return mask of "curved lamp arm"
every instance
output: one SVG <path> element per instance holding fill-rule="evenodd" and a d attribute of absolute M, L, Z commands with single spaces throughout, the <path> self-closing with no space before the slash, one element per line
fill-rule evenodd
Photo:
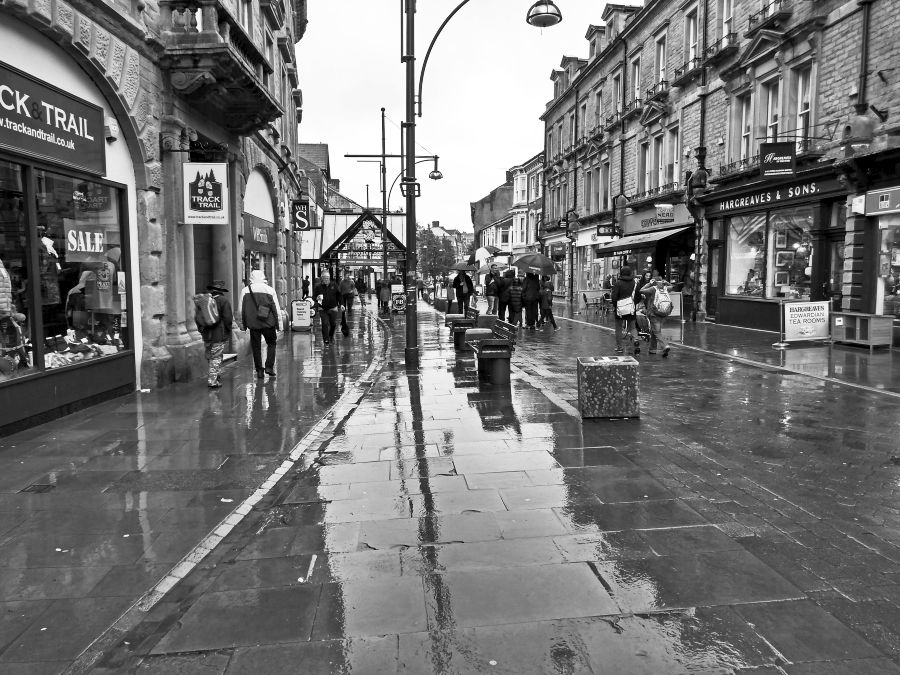
<path fill-rule="evenodd" d="M 389 189 L 386 202 L 389 209 L 390 197 L 393 189 L 396 184 L 398 179 L 402 176 L 405 170 L 401 170 L 394 179 Z M 435 156 L 424 159 L 420 159 L 414 163 L 418 164 L 430 161 L 434 161 L 435 165 L 434 172 L 440 173 L 437 168 L 438 156 Z M 434 178 L 435 181 L 439 178 Z"/>
<path fill-rule="evenodd" d="M 470 0 L 462 0 L 449 14 L 442 23 L 433 37 L 425 54 L 419 76 L 419 80 L 417 100 L 417 116 L 422 117 L 422 96 L 423 80 L 429 57 L 436 42 L 442 31 L 447 24 L 460 9 L 467 4 Z"/>

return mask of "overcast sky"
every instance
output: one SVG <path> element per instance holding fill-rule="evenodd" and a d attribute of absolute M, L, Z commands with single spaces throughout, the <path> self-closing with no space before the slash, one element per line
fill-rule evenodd
<path fill-rule="evenodd" d="M 472 0 L 447 24 L 429 59 L 423 90 L 423 116 L 417 119 L 417 154 L 439 155 L 443 181 L 429 181 L 430 163 L 419 164 L 416 171 L 423 190 L 417 205 L 417 219 L 421 224 L 437 220 L 443 225 L 471 231 L 470 204 L 504 182 L 505 170 L 532 157 L 542 149 L 543 125 L 539 118 L 553 94 L 550 74 L 564 55 L 587 57 L 588 45 L 584 37 L 589 24 L 602 24 L 603 0 L 556 0 L 564 21 L 553 28 L 536 29 L 523 20 L 533 0 Z M 310 0 L 307 32 L 297 47 L 300 82 L 304 97 L 300 142 L 329 144 L 332 175 L 340 180 L 342 193 L 365 206 L 367 183 L 372 207 L 381 207 L 378 164 L 344 158 L 345 154 L 378 154 L 381 150 L 380 107 L 387 108 L 387 154 L 400 154 L 400 125 L 404 117 L 405 70 L 400 61 L 400 0 Z M 459 0 L 419 0 L 416 18 L 417 73 L 432 36 Z M 398 184 L 392 191 L 389 209 L 404 208 Z M 388 160 L 388 185 L 400 171 L 399 160 Z"/>

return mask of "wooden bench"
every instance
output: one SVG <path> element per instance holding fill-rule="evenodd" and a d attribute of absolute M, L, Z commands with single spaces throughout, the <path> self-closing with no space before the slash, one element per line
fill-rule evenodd
<path fill-rule="evenodd" d="M 508 322 L 497 320 L 491 329 L 490 337 L 467 338 L 465 343 L 467 347 L 474 351 L 477 359 L 479 377 L 488 379 L 492 384 L 504 384 L 510 382 L 510 365 L 511 355 L 515 346 L 516 328 Z M 482 333 L 482 329 L 477 329 L 472 333 Z"/>
<path fill-rule="evenodd" d="M 463 349 L 463 344 L 466 330 L 477 325 L 480 312 L 475 308 L 467 307 L 464 315 L 460 314 L 448 314 L 445 318 L 445 323 L 450 329 L 450 333 L 456 349 Z"/>

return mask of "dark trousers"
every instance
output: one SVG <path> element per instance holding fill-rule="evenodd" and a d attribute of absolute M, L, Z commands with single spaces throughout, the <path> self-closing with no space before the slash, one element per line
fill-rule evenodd
<path fill-rule="evenodd" d="M 516 309 L 511 307 L 509 309 L 509 317 L 508 322 L 514 326 L 520 325 L 522 316 L 522 309 L 520 308 Z"/>
<path fill-rule="evenodd" d="M 329 310 L 322 310 L 320 313 L 322 333 L 324 341 L 333 339 L 337 325 L 340 320 L 340 310 L 336 307 Z"/>
<path fill-rule="evenodd" d="M 541 308 L 540 313 L 540 318 L 539 325 L 549 321 L 554 328 L 557 327 L 551 306 L 546 308 Z"/>
<path fill-rule="evenodd" d="M 508 303 L 498 299 L 498 316 L 499 320 L 504 321 L 505 319 Z"/>
<path fill-rule="evenodd" d="M 262 362 L 261 349 L 262 338 L 264 338 L 267 346 L 266 353 L 265 370 L 270 371 L 274 370 L 276 352 L 275 350 L 277 333 L 275 327 L 260 329 L 249 329 L 251 346 L 255 370 L 258 371 L 263 370 Z"/>
<path fill-rule="evenodd" d="M 525 303 L 525 322 L 528 327 L 534 327 L 538 317 L 538 301 L 529 301 Z"/>
<path fill-rule="evenodd" d="M 464 294 L 457 291 L 456 295 L 457 299 L 458 307 L 458 313 L 465 314 L 465 310 L 469 305 L 470 294 Z"/>
<path fill-rule="evenodd" d="M 342 304 L 346 307 L 347 311 L 351 311 L 354 297 L 351 292 L 351 294 L 342 294 Z"/>

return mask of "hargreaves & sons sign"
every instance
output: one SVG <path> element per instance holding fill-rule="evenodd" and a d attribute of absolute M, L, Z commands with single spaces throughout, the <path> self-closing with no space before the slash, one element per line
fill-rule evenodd
<path fill-rule="evenodd" d="M 751 209 L 762 209 L 789 205 L 793 203 L 817 199 L 841 190 L 840 184 L 833 178 L 823 180 L 810 180 L 794 184 L 783 184 L 765 189 L 755 190 L 742 195 L 721 199 L 711 203 L 708 208 L 708 213 L 728 212 Z"/>
<path fill-rule="evenodd" d="M 0 148 L 4 148 L 99 175 L 105 175 L 105 146 L 103 134 L 104 113 L 102 108 L 70 95 L 0 61 Z"/>

